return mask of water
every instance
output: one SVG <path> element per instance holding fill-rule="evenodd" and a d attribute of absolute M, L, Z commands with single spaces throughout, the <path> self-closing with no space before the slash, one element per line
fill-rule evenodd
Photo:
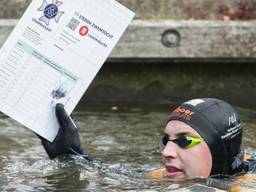
<path fill-rule="evenodd" d="M 85 160 L 78 157 L 64 158 L 53 160 L 49 160 L 44 150 L 36 136 L 30 131 L 11 119 L 3 115 L 0 118 L 0 136 L 1 140 L 0 151 L 0 190 L 5 191 L 114 191 L 200 191 L 214 191 L 218 190 L 203 187 L 205 180 L 190 181 L 179 183 L 174 183 L 165 179 L 159 180 L 152 180 L 144 178 L 144 173 L 150 170 L 162 167 L 159 143 L 167 116 L 170 110 L 165 109 L 161 110 L 152 108 L 148 109 L 141 107 L 134 108 L 134 107 L 123 108 L 119 106 L 111 108 L 104 109 L 90 109 L 84 110 L 74 113 L 75 120 L 80 130 L 80 135 L 83 148 L 96 160 L 94 163 L 89 163 Z M 251 109 L 237 108 L 245 125 L 244 144 L 247 151 L 254 154 L 256 146 L 255 140 L 256 132 L 256 111 Z M 246 190 L 256 190 L 256 180 L 249 181 L 240 181 L 234 182 Z"/>

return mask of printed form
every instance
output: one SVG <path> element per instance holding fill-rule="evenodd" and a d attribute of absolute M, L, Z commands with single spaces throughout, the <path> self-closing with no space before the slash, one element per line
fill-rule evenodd
<path fill-rule="evenodd" d="M 114 0 L 33 0 L 17 25 L 3 46 L 0 52 L 0 110 L 4 113 L 48 140 L 53 141 L 57 134 L 59 127 L 55 114 L 55 107 L 56 103 L 63 103 L 67 112 L 70 114 L 78 103 L 84 93 L 129 24 L 135 14 Z"/>

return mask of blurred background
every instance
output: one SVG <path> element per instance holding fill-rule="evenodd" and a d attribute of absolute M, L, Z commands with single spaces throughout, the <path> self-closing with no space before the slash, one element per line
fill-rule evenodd
<path fill-rule="evenodd" d="M 165 0 L 158 1 L 153 0 L 118 0 L 136 13 L 136 17 L 85 94 L 79 106 L 103 104 L 116 105 L 120 103 L 162 106 L 172 102 L 177 103 L 191 98 L 202 97 L 218 97 L 240 106 L 254 108 L 256 104 L 254 100 L 256 93 L 255 68 L 254 64 L 256 51 L 255 32 L 256 2 L 252 0 Z M 30 0 L 0 0 L 0 45 L 2 44 L 30 2 Z"/>

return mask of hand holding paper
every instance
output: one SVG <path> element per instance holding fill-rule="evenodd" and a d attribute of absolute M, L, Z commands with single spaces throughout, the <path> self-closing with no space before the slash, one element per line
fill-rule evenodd
<path fill-rule="evenodd" d="M 52 159 L 64 154 L 70 154 L 79 155 L 83 157 L 88 160 L 92 160 L 91 159 L 88 155 L 84 154 L 83 150 L 81 148 L 80 140 L 78 130 L 73 121 L 70 117 L 66 112 L 63 105 L 61 104 L 57 104 L 56 107 L 56 115 L 60 128 L 56 137 L 53 142 L 50 142 L 40 136 L 39 137 L 41 140 L 41 142 L 45 149 L 49 157 Z"/>

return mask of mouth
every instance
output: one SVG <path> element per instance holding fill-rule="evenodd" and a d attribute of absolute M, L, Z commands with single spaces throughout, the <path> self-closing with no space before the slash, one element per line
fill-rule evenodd
<path fill-rule="evenodd" d="M 183 173 L 183 170 L 178 168 L 174 166 L 168 165 L 166 165 L 165 168 L 166 168 L 167 176 L 171 178 L 177 178 L 182 177 Z"/>

